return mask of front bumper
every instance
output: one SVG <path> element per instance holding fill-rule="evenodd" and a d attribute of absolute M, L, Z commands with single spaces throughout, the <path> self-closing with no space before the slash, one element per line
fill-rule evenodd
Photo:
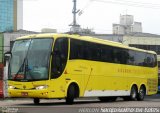
<path fill-rule="evenodd" d="M 13 89 L 9 89 L 8 92 L 9 97 L 13 97 L 28 98 L 50 98 L 51 96 L 51 92 L 49 92 L 49 91 L 45 89 L 41 90 L 21 90 Z"/>

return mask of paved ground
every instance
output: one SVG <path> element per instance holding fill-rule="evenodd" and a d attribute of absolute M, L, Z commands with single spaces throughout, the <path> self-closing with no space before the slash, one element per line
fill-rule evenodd
<path fill-rule="evenodd" d="M 84 113 L 107 112 L 113 112 L 117 110 L 126 110 L 129 112 L 160 112 L 160 95 L 156 95 L 152 96 L 147 96 L 144 101 L 124 101 L 120 98 L 115 102 L 101 102 L 97 99 L 96 98 L 92 98 L 88 99 L 84 98 L 74 101 L 76 102 L 72 105 L 66 105 L 64 100 L 53 100 L 55 99 L 47 100 L 41 100 L 41 103 L 38 105 L 34 105 L 32 101 L 32 99 L 10 99 L 0 100 L 0 104 L 1 108 L 0 111 L 3 111 L 7 110 L 13 113 L 14 112 L 36 113 L 78 113 L 82 112 Z"/>

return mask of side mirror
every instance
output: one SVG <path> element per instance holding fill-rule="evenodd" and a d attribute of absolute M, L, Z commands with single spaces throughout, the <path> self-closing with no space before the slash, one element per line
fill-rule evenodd
<path fill-rule="evenodd" d="M 9 61 L 12 54 L 11 51 L 7 51 L 9 52 L 4 53 L 4 58 L 3 65 L 6 66 L 6 62 Z"/>

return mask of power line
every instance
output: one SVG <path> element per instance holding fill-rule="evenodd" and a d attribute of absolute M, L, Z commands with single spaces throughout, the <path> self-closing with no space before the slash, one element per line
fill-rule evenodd
<path fill-rule="evenodd" d="M 83 15 L 84 11 L 85 10 L 89 7 L 90 3 L 91 5 L 92 0 L 89 0 L 86 4 L 80 11 L 78 14 L 80 17 L 82 13 Z"/>
<path fill-rule="evenodd" d="M 85 11 L 92 3 L 93 1 L 92 0 L 88 0 L 88 1 L 84 7 L 80 10 L 78 14 L 77 21 L 78 21 L 80 17 Z"/>
<path fill-rule="evenodd" d="M 117 1 L 117 2 L 124 2 L 127 3 L 128 2 L 128 3 L 134 3 L 134 4 L 143 4 L 143 5 L 149 5 L 149 6 L 158 6 L 159 8 L 160 4 L 153 4 L 153 3 L 135 2 L 135 1 L 128 1 L 128 0 L 114 0 L 114 1 Z M 93 0 L 94 1 L 94 0 Z M 113 0 L 112 1 L 113 1 Z"/>
<path fill-rule="evenodd" d="M 111 0 L 93 0 L 91 1 L 99 2 L 108 3 L 122 5 L 130 6 L 135 7 L 140 7 L 147 8 L 156 9 L 160 9 L 160 4 L 144 3 L 140 2 L 134 2 L 126 0 L 113 0 L 115 1 Z"/>

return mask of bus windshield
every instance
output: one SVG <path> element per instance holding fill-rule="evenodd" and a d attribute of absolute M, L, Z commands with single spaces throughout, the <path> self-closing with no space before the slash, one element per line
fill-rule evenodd
<path fill-rule="evenodd" d="M 12 52 L 9 69 L 9 74 L 8 78 L 9 80 L 22 81 L 26 81 L 43 80 L 47 80 L 49 77 L 48 71 L 50 55 L 51 55 L 51 50 L 53 41 L 54 40 L 50 38 L 44 39 L 40 38 L 42 39 L 31 39 L 19 40 L 15 41 L 12 51 Z"/>

